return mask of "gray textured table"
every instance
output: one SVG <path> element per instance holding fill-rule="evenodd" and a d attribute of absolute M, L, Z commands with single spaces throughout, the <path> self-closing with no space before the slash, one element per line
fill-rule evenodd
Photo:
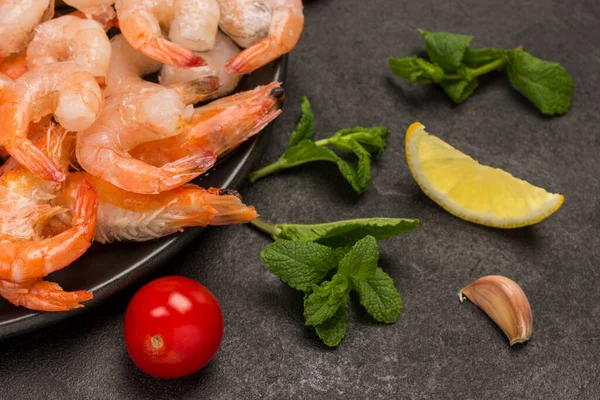
<path fill-rule="evenodd" d="M 198 242 L 148 279 L 167 274 L 181 274 L 201 281 L 220 299 L 227 327 L 221 349 L 208 367 L 195 375 L 175 381 L 159 381 L 142 374 L 130 362 L 121 336 L 125 306 L 139 285 L 91 312 L 40 331 L 0 343 L 0 399 L 117 399 L 235 399 L 332 398 L 591 399 L 600 397 L 599 260 L 600 122 L 600 3 L 593 0 L 453 1 L 318 0 L 305 2 L 306 31 L 290 58 L 286 111 L 275 123 L 274 135 L 260 164 L 271 162 L 283 151 L 298 114 L 297 98 L 306 94 L 313 103 L 320 138 L 346 126 L 383 124 L 391 130 L 389 148 L 374 167 L 372 186 L 367 194 L 357 197 L 332 166 L 321 164 L 290 171 L 241 188 L 244 196 L 270 221 L 314 223 L 343 218 L 378 216 L 419 218 L 423 222 L 417 232 L 382 242 L 382 267 L 395 279 L 406 306 L 399 323 L 389 326 L 375 324 L 357 308 L 352 309 L 348 336 L 335 351 L 324 348 L 302 324 L 300 295 L 283 285 L 262 266 L 257 254 L 270 240 L 246 226 L 209 229 Z M 461 221 L 443 211 L 421 193 L 406 166 L 403 145 L 405 128 L 416 120 L 423 122 L 428 129 L 471 155 L 566 197 L 565 205 L 556 215 L 535 227 L 511 231 L 492 230 Z M 389 55 L 406 56 L 424 48 L 417 29 L 446 30 L 475 35 L 474 46 L 512 47 L 521 44 L 540 58 L 559 61 L 574 76 L 576 88 L 572 109 L 565 117 L 546 119 L 510 88 L 502 75 L 492 77 L 463 105 L 454 107 L 439 89 L 409 85 L 391 77 L 385 62 Z M 510 349 L 503 335 L 474 305 L 459 303 L 455 292 L 478 276 L 501 273 L 518 281 L 528 295 L 534 311 L 535 335 L 527 346 Z"/>

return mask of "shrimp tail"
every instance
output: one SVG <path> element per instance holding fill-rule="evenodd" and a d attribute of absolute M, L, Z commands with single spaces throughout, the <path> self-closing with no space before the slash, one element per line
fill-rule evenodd
<path fill-rule="evenodd" d="M 185 105 L 194 104 L 200 102 L 215 94 L 218 90 L 220 86 L 218 76 L 206 76 L 186 82 L 168 85 L 166 86 L 176 91 L 180 96 Z"/>
<path fill-rule="evenodd" d="M 64 173 L 55 162 L 48 157 L 43 151 L 38 148 L 29 140 L 20 138 L 9 141 L 4 144 L 5 148 L 17 162 L 29 169 L 32 173 L 45 180 L 60 182 L 64 181 L 66 177 Z"/>
<path fill-rule="evenodd" d="M 215 164 L 216 160 L 216 156 L 211 152 L 206 152 L 201 154 L 195 154 L 188 156 L 167 164 L 163 165 L 161 169 L 168 172 L 172 176 L 176 178 L 180 177 L 183 175 L 197 175 L 205 172 Z"/>
<path fill-rule="evenodd" d="M 98 195 L 93 186 L 84 179 L 79 185 L 76 203 L 73 212 L 73 216 L 72 223 L 73 227 L 82 227 L 85 231 L 86 237 L 90 242 L 94 235 L 97 215 L 98 199 Z"/>
<path fill-rule="evenodd" d="M 280 56 L 272 51 L 272 42 L 270 38 L 264 38 L 254 44 L 241 52 L 236 56 L 230 60 L 226 66 L 226 70 L 230 73 L 242 75 L 251 72 L 272 61 Z"/>
<path fill-rule="evenodd" d="M 192 68 L 207 65 L 206 61 L 198 54 L 184 47 L 169 41 L 163 38 L 157 38 L 156 40 L 143 44 L 137 49 L 149 57 L 161 62 L 171 65 L 183 68 Z"/>
<path fill-rule="evenodd" d="M 209 224 L 215 226 L 249 222 L 257 218 L 258 214 L 254 206 L 248 206 L 243 203 L 237 191 L 214 188 L 210 188 L 207 192 L 203 194 L 203 200 L 206 204 L 215 209 L 217 213 L 212 219 Z"/>
<path fill-rule="evenodd" d="M 93 294 L 84 290 L 79 290 L 71 292 L 64 291 L 57 283 L 40 280 L 20 283 L 16 283 L 4 280 L 0 280 L 0 295 L 16 306 L 22 306 L 31 310 L 44 311 L 66 311 L 71 309 L 83 307 L 80 303 L 89 300 L 93 298 Z"/>

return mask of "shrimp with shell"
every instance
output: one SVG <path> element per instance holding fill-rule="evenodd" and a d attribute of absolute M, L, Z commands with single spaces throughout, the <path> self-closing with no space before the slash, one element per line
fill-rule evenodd
<path fill-rule="evenodd" d="M 304 21 L 302 0 L 218 0 L 221 10 L 219 24 L 220 28 L 239 45 L 245 49 L 228 63 L 227 68 L 231 73 L 245 74 L 253 71 L 287 53 L 295 47 L 303 31 Z"/>
<path fill-rule="evenodd" d="M 236 192 L 218 189 L 203 189 L 195 185 L 189 184 L 155 195 L 130 193 L 85 172 L 75 172 L 70 174 L 61 193 L 56 200 L 57 205 L 72 210 L 76 204 L 77 187 L 84 181 L 90 182 L 99 194 L 98 216 L 96 226 L 95 241 L 102 243 L 117 241 L 145 241 L 165 236 L 181 230 L 186 227 L 214 225 L 225 225 L 248 222 L 258 217 L 254 207 L 243 204 Z M 55 229 L 63 229 L 63 225 L 69 222 L 70 212 L 59 216 L 51 222 Z"/>
<path fill-rule="evenodd" d="M 39 24 L 52 18 L 54 14 L 54 0 L 0 0 L 0 58 L 23 52 L 33 37 L 35 27 Z"/>
<path fill-rule="evenodd" d="M 80 131 L 92 125 L 99 114 L 103 100 L 102 92 L 95 78 L 89 73 L 81 70 L 81 66 L 73 62 L 62 62 L 48 65 L 26 73 L 17 80 L 6 86 L 0 92 L 0 145 L 21 164 L 38 176 L 47 180 L 62 181 L 66 176 L 57 165 L 34 145 L 28 138 L 29 123 L 38 121 L 44 116 L 52 114 L 63 127 L 70 131 Z"/>
<path fill-rule="evenodd" d="M 65 292 L 58 284 L 41 280 L 40 278 L 73 262 L 90 246 L 95 229 L 96 204 L 97 200 L 95 191 L 86 183 L 82 181 L 76 189 L 75 201 L 73 217 L 60 234 L 51 238 L 46 238 L 43 233 L 46 225 L 52 218 L 68 212 L 66 208 L 51 204 L 63 186 L 55 182 L 42 180 L 20 165 L 15 164 L 10 168 L 6 169 L 0 178 L 0 295 L 15 305 L 42 311 L 63 311 L 82 306 L 78 303 L 92 298 L 92 294 L 84 291 Z M 37 147 L 55 161 L 65 172 L 68 168 L 70 153 L 74 146 L 74 138 L 66 133 L 64 129 L 47 118 L 31 128 L 41 135 L 37 143 Z"/>
<path fill-rule="evenodd" d="M 176 90 L 146 81 L 139 77 L 140 70 L 144 70 L 145 58 L 133 50 L 122 37 L 118 36 L 112 41 L 113 57 L 107 79 L 107 101 L 97 121 L 91 127 L 77 134 L 76 156 L 80 166 L 89 173 L 128 191 L 145 194 L 157 193 L 171 189 L 186 183 L 210 168 L 215 163 L 215 156 L 211 153 L 196 154 L 176 160 L 159 168 L 135 159 L 129 154 L 129 150 L 145 142 L 157 140 L 176 135 L 188 126 L 193 112 L 193 107 L 185 104 L 180 95 Z M 196 90 L 191 85 L 189 90 Z M 211 90 L 216 90 L 215 84 Z"/>
<path fill-rule="evenodd" d="M 219 6 L 216 0 L 117 0 L 115 4 L 119 21 L 121 32 L 132 46 L 149 57 L 166 64 L 187 68 L 205 65 L 203 58 L 192 50 L 199 51 L 204 51 L 212 49 L 217 31 L 219 18 Z M 170 41 L 162 36 L 163 29 L 168 31 Z"/>
<path fill-rule="evenodd" d="M 210 152 L 220 156 L 230 151 L 246 140 L 259 132 L 279 115 L 284 98 L 284 90 L 277 81 L 268 85 L 258 87 L 252 90 L 235 94 L 212 102 L 207 105 L 195 109 L 190 128 L 176 136 L 152 142 L 142 144 L 133 149 L 130 154 L 134 157 L 154 165 L 162 165 L 178 158 Z"/>

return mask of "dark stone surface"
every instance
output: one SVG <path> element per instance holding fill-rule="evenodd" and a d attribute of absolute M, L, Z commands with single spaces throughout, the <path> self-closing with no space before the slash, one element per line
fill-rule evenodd
<path fill-rule="evenodd" d="M 336 350 L 325 349 L 302 324 L 300 295 L 287 288 L 261 265 L 258 254 L 270 239 L 246 226 L 209 229 L 199 241 L 151 277 L 175 273 L 197 279 L 212 290 L 222 304 L 226 326 L 223 344 L 215 359 L 203 371 L 178 381 L 159 381 L 142 374 L 130 363 L 122 339 L 122 319 L 128 300 L 144 282 L 93 311 L 40 331 L 0 343 L 0 399 L 167 399 L 344 398 L 481 399 L 591 399 L 600 398 L 600 306 L 598 290 L 600 164 L 598 160 L 599 140 L 600 3 L 592 0 L 452 1 L 306 0 L 306 31 L 290 59 L 286 111 L 275 123 L 274 136 L 260 165 L 274 161 L 284 148 L 299 113 L 296 101 L 302 94 L 310 97 L 316 114 L 318 137 L 325 137 L 341 127 L 382 124 L 390 128 L 390 147 L 374 167 L 372 186 L 367 194 L 357 197 L 332 166 L 319 164 L 290 171 L 241 188 L 241 193 L 270 221 L 314 223 L 344 218 L 378 216 L 420 218 L 423 224 L 416 232 L 381 243 L 382 267 L 395 279 L 406 306 L 399 323 L 389 326 L 375 324 L 357 308 L 351 308 L 351 325 L 346 338 Z M 535 227 L 510 231 L 492 230 L 461 221 L 443 211 L 421 193 L 406 166 L 403 145 L 405 128 L 418 119 L 432 132 L 487 164 L 494 165 L 566 197 L 565 205 L 557 214 Z M 562 118 L 544 118 L 508 86 L 504 76 L 493 76 L 464 105 L 454 106 L 438 88 L 408 85 L 390 76 L 385 62 L 388 55 L 406 56 L 424 49 L 416 28 L 474 34 L 474 46 L 512 47 L 521 44 L 540 58 L 559 61 L 574 77 L 576 89 L 572 110 Z M 535 334 L 528 345 L 510 349 L 504 336 L 473 304 L 458 304 L 456 291 L 476 278 L 488 274 L 503 274 L 521 283 L 534 309 Z"/>

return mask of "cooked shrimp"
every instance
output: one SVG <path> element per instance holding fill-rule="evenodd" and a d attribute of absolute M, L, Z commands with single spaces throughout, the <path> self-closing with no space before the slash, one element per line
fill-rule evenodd
<path fill-rule="evenodd" d="M 143 144 L 133 149 L 130 154 L 134 157 L 154 165 L 161 165 L 171 162 L 175 159 L 205 152 L 211 152 L 218 156 L 226 153 L 260 131 L 281 113 L 280 107 L 284 97 L 284 92 L 277 81 L 268 85 L 217 100 L 194 111 L 192 127 L 177 136 L 157 141 Z"/>
<path fill-rule="evenodd" d="M 36 33 L 27 50 L 27 63 L 30 71 L 49 64 L 70 61 L 75 63 L 96 77 L 105 77 L 109 68 L 111 57 L 111 44 L 102 26 L 93 20 L 67 15 L 40 24 L 36 29 Z"/>
<path fill-rule="evenodd" d="M 229 73 L 225 68 L 225 66 L 229 60 L 237 55 L 240 51 L 239 47 L 228 37 L 220 32 L 218 32 L 216 38 L 214 49 L 202 53 L 202 56 L 208 65 L 192 68 L 181 68 L 166 64 L 161 68 L 160 83 L 166 85 L 170 85 L 179 83 L 183 83 L 211 76 L 218 76 L 220 86 L 217 92 L 202 100 L 207 100 L 213 98 L 221 97 L 230 93 L 235 89 L 242 77 L 241 75 Z"/>
<path fill-rule="evenodd" d="M 304 23 L 302 0 L 218 0 L 221 8 L 221 14 L 219 24 L 220 28 L 239 45 L 246 49 L 230 61 L 226 68 L 233 73 L 244 74 L 253 71 L 283 55 L 293 49 L 298 41 L 302 32 Z"/>
<path fill-rule="evenodd" d="M 140 93 L 150 89 L 154 90 L 158 88 L 156 84 L 143 80 L 141 77 L 158 71 L 163 64 L 146 56 L 132 47 L 121 34 L 112 38 L 112 57 L 109 71 L 106 81 L 107 85 L 106 90 L 107 96 L 125 93 Z M 216 76 L 206 75 L 188 82 L 166 85 L 177 92 L 185 104 L 193 104 L 206 99 L 213 95 L 218 88 L 219 82 Z"/>
<path fill-rule="evenodd" d="M 15 80 L 24 74 L 28 70 L 26 56 L 27 58 L 27 52 L 23 52 L 4 58 L 0 63 L 0 73 L 4 74 L 11 79 Z"/>
<path fill-rule="evenodd" d="M 2 166 L 0 180 L 0 237 L 7 236 L 18 239 L 41 239 L 41 230 L 47 221 L 65 210 L 59 207 L 53 206 L 51 202 L 60 190 L 60 183 L 40 179 L 24 167 L 11 159 Z M 68 170 L 70 154 L 74 148 L 74 136 L 66 134 L 65 130 L 49 118 L 45 118 L 37 124 L 32 124 L 31 130 L 37 136 L 36 147 L 58 165 L 64 173 Z"/>
<path fill-rule="evenodd" d="M 38 240 L 19 240 L 9 236 L 0 237 L 0 279 L 21 282 L 41 278 L 51 273 L 67 266 L 82 255 L 89 247 L 94 236 L 98 197 L 94 189 L 89 183 L 82 181 L 78 188 L 77 200 L 73 210 L 72 227 L 57 235 L 50 238 Z"/>
<path fill-rule="evenodd" d="M 95 240 L 101 243 L 116 241 L 144 241 L 164 236 L 181 230 L 185 227 L 215 225 L 223 225 L 247 222 L 257 218 L 255 207 L 243 205 L 236 192 L 217 189 L 206 190 L 190 184 L 157 195 L 145 195 L 132 193 L 118 188 L 85 172 L 76 172 L 70 174 L 65 184 L 65 188 L 57 199 L 57 205 L 70 209 L 74 207 L 77 188 L 84 180 L 91 183 L 99 194 L 99 201 Z M 54 221 L 56 229 L 60 229 L 61 224 L 68 223 L 69 214 L 64 214 Z"/>
<path fill-rule="evenodd" d="M 38 24 L 52 18 L 54 11 L 54 0 L 0 0 L 0 57 L 5 57 L 14 54 L 23 52 L 32 38 L 34 29 Z"/>
<path fill-rule="evenodd" d="M 58 181 L 64 180 L 64 174 L 56 164 L 28 140 L 29 122 L 37 121 L 46 115 L 53 114 L 59 123 L 68 131 L 80 131 L 90 126 L 98 116 L 102 102 L 102 93 L 94 77 L 87 72 L 81 71 L 80 65 L 65 62 L 50 65 L 28 72 L 12 84 L 3 88 L 0 94 L 0 143 L 18 162 L 43 179 Z"/>
<path fill-rule="evenodd" d="M 218 27 L 219 15 L 219 7 L 216 0 L 117 0 L 116 6 L 121 32 L 133 47 L 150 57 L 163 63 L 187 68 L 205 65 L 203 58 L 191 50 L 203 51 L 212 49 Z M 169 36 L 173 42 L 162 37 L 161 28 L 169 31 Z"/>
<path fill-rule="evenodd" d="M 17 283 L 5 280 L 0 280 L 0 295 L 16 306 L 22 306 L 31 310 L 46 311 L 66 311 L 71 309 L 83 307 L 80 302 L 89 300 L 93 298 L 93 294 L 84 290 L 79 290 L 71 292 L 65 292 L 57 283 L 39 280 Z"/>
<path fill-rule="evenodd" d="M 66 0 L 64 2 L 80 11 L 87 17 L 93 19 L 104 26 L 115 20 L 116 14 L 112 6 L 115 2 L 115 0 Z"/>

